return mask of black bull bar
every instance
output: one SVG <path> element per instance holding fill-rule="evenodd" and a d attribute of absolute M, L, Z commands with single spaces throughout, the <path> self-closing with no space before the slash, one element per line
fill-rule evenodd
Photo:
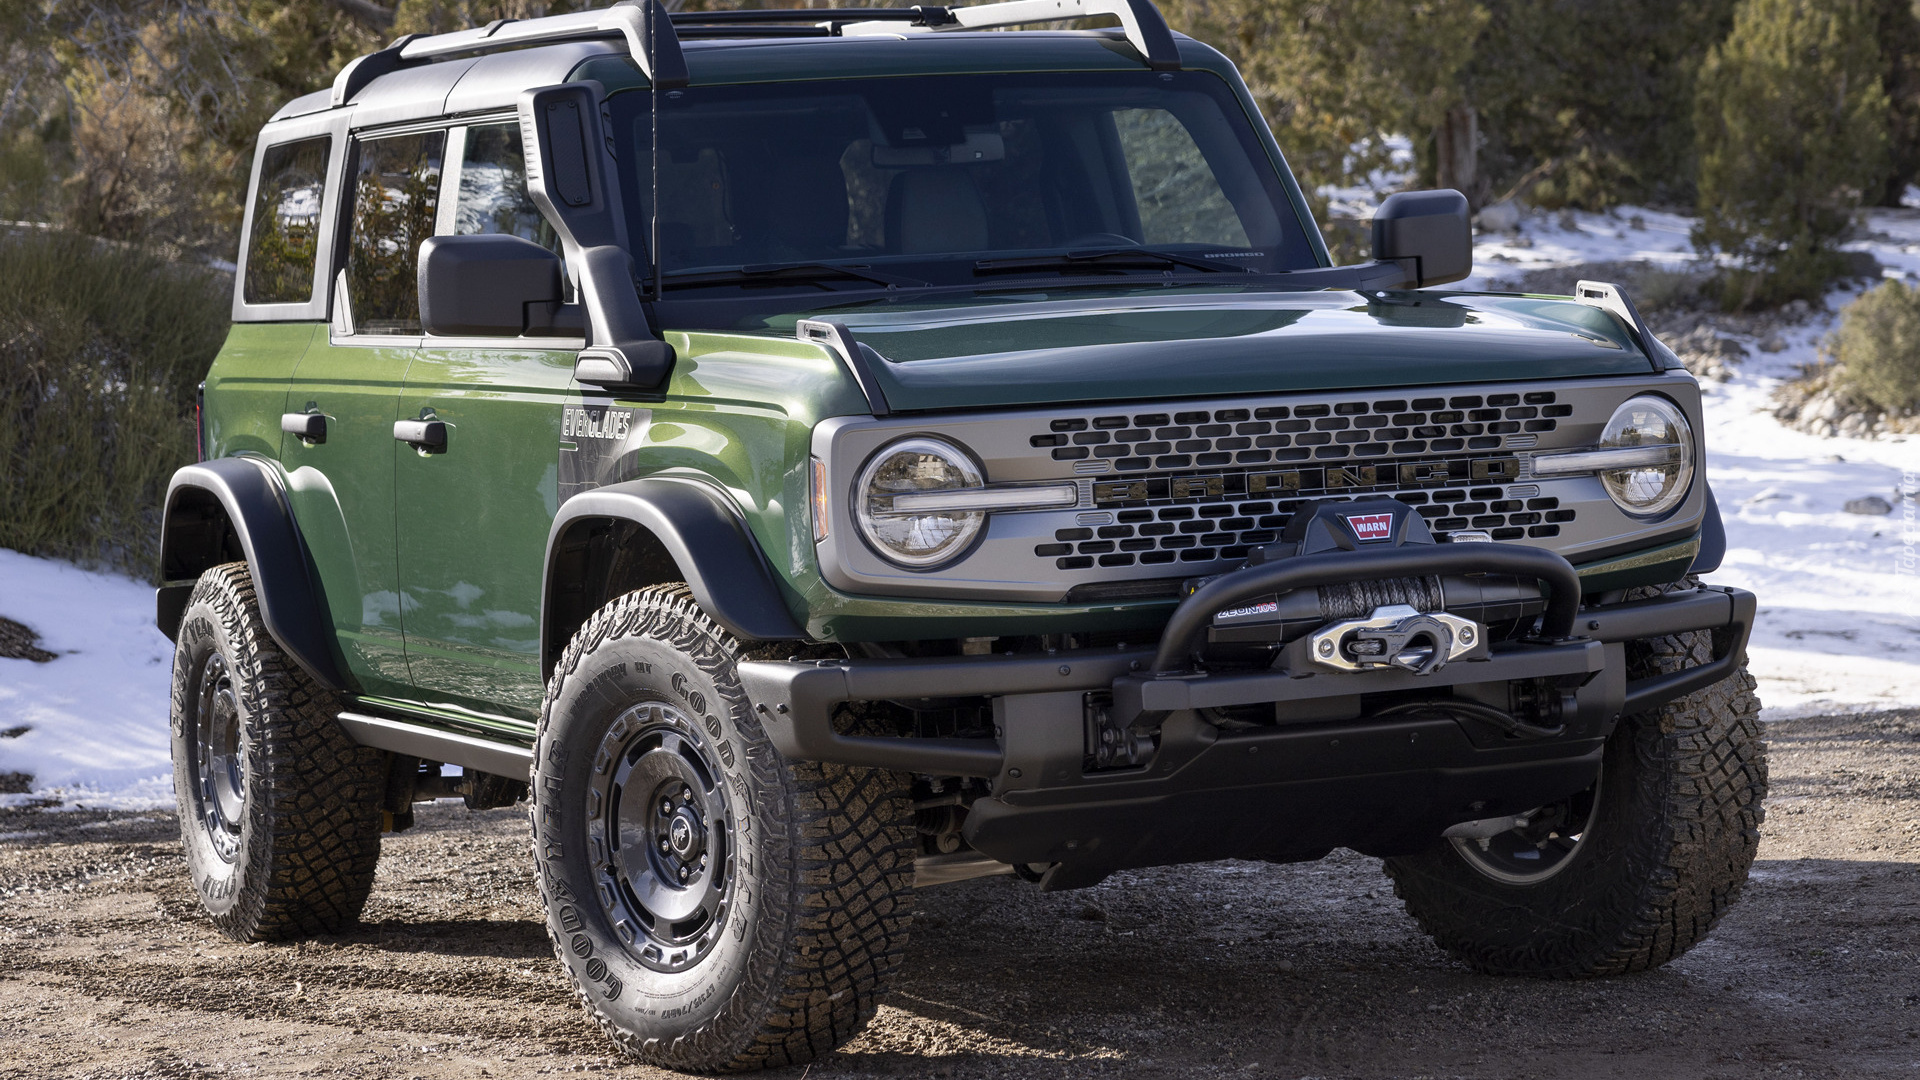
<path fill-rule="evenodd" d="M 742 662 L 738 670 L 744 688 L 773 744 L 790 758 L 929 774 L 1019 779 L 1018 759 L 1036 727 L 1051 727 L 1050 742 L 1073 741 L 1076 760 L 1081 732 L 1079 696 L 1091 691 L 1111 691 L 1113 715 L 1122 718 L 1251 703 L 1304 703 L 1368 694 L 1561 677 L 1583 682 L 1581 714 L 1600 714 L 1603 722 L 1645 711 L 1718 682 L 1742 663 L 1755 609 L 1755 596 L 1740 589 L 1706 586 L 1580 611 L 1580 578 L 1567 560 L 1548 550 L 1498 543 L 1411 546 L 1302 556 L 1224 574 L 1201 587 L 1174 610 L 1155 649 L 1074 650 L 1022 655 Z M 1397 577 L 1476 573 L 1508 574 L 1540 581 L 1548 606 L 1533 637 L 1496 646 L 1485 659 L 1457 661 L 1426 676 L 1391 669 L 1350 672 L 1277 670 L 1210 674 L 1193 670 L 1191 649 L 1215 613 L 1254 597 L 1319 585 Z M 836 732 L 831 717 L 843 702 L 982 696 L 995 699 L 997 740 L 854 736 Z M 1631 681 L 1625 679 L 1623 642 L 1697 630 L 1714 630 L 1713 660 L 1692 668 Z M 1044 757 L 1065 761 L 1068 748 L 1060 744 Z M 1057 718 L 1053 724 L 1038 724 L 1043 713 Z M 1070 726 L 1058 714 L 1072 712 Z"/>

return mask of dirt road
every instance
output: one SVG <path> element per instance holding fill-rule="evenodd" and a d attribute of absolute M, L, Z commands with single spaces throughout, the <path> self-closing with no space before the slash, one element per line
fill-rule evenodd
<path fill-rule="evenodd" d="M 1659 972 L 1599 982 L 1549 983 L 1479 978 L 1439 954 L 1401 911 L 1375 861 L 1348 854 L 1304 866 L 1229 864 L 1128 874 L 1086 892 L 1042 895 L 1012 878 L 963 883 L 922 893 L 911 961 L 896 993 L 864 1036 L 810 1071 L 810 1078 L 873 1076 L 950 1077 L 1920 1077 L 1920 711 L 1782 722 L 1771 727 L 1774 785 L 1764 842 L 1747 897 L 1706 945 Z M 0 811 L 0 1078 L 282 1076 L 464 1078 L 613 1070 L 639 1079 L 669 1076 L 616 1059 L 561 983 L 531 900 L 522 816 L 436 803 L 413 831 L 390 838 L 364 927 L 336 939 L 281 946 L 238 946 L 212 931 L 186 886 L 172 815 Z"/>

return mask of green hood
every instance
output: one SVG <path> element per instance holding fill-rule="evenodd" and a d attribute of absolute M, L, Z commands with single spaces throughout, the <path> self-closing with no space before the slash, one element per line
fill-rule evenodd
<path fill-rule="evenodd" d="M 1087 401 L 1238 395 L 1312 390 L 1452 384 L 1648 372 L 1653 365 L 1613 315 L 1572 301 L 1523 296 L 1419 292 L 1376 294 L 1235 289 L 1154 289 L 1120 294 L 1005 294 L 942 305 L 879 305 L 821 311 L 806 317 L 840 320 L 887 361 L 874 366 L 889 403 L 895 410 L 927 410 Z"/>

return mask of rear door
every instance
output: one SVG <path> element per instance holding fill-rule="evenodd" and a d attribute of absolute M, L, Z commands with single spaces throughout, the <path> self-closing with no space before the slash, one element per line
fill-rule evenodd
<path fill-rule="evenodd" d="M 440 704 L 534 720 L 540 705 L 539 618 L 546 538 L 557 507 L 562 413 L 580 340 L 428 338 L 412 359 L 399 405 L 402 417 L 437 419 L 446 425 L 446 448 L 433 452 L 401 447 L 396 468 L 400 597 L 410 671 L 418 694 Z M 503 233 L 521 236 L 558 251 L 559 242 L 527 195 L 518 123 L 505 119 L 454 131 L 449 147 L 451 205 L 441 215 L 441 233 Z"/>
<path fill-rule="evenodd" d="M 285 407 L 290 414 L 318 414 L 318 438 L 285 435 L 281 455 L 289 471 L 290 499 L 323 584 L 338 640 L 350 669 L 368 693 L 412 697 L 405 653 L 395 543 L 395 422 L 406 371 L 420 340 L 414 267 L 419 244 L 432 233 L 441 202 L 445 131 L 417 131 L 357 139 L 349 167 L 347 244 L 336 260 L 333 318 L 324 342 L 316 340 L 297 366 Z"/>

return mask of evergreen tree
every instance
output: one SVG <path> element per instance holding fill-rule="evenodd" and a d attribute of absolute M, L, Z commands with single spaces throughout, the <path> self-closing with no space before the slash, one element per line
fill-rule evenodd
<path fill-rule="evenodd" d="M 1364 183 L 1369 173 L 1389 163 L 1388 137 L 1407 133 L 1430 134 L 1461 101 L 1458 77 L 1488 16 L 1479 0 L 1169 0 L 1162 6 L 1172 26 L 1220 49 L 1238 66 L 1294 170 L 1310 193 L 1319 186 Z"/>
<path fill-rule="evenodd" d="M 1700 161 L 1698 247 L 1734 255 L 1740 266 L 1727 276 L 1727 303 L 1736 306 L 1776 303 L 1798 297 L 1817 298 L 1842 265 L 1835 247 L 1867 192 L 1876 192 L 1888 170 L 1888 98 L 1882 84 L 1883 60 L 1874 38 L 1875 12 L 1866 0 L 1741 0 L 1730 35 L 1709 54 L 1700 74 L 1695 119 Z"/>
<path fill-rule="evenodd" d="M 1495 198 L 1511 192 L 1537 205 L 1601 209 L 1620 201 L 1691 201 L 1694 177 L 1692 115 L 1698 60 L 1729 31 L 1735 0 L 1489 0 L 1490 19 L 1463 74 L 1466 98 L 1477 108 L 1484 137 L 1482 168 Z"/>

